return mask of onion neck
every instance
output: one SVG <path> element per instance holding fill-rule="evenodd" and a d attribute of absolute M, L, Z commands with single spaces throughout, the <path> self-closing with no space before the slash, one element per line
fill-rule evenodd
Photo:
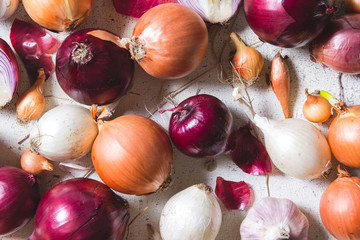
<path fill-rule="evenodd" d="M 212 193 L 213 191 L 211 187 L 203 183 L 199 183 L 201 184 L 196 184 L 196 187 L 205 192 Z"/>
<path fill-rule="evenodd" d="M 160 192 L 164 191 L 165 190 L 170 186 L 172 182 L 172 178 L 170 174 L 165 180 L 156 191 L 157 193 Z"/>
<path fill-rule="evenodd" d="M 347 106 L 341 101 L 340 101 L 330 93 L 322 90 L 321 89 L 320 94 L 321 96 L 328 100 L 328 101 L 338 114 L 344 114 L 347 110 Z"/>
<path fill-rule="evenodd" d="M 138 62 L 142 60 L 146 55 L 146 50 L 144 41 L 139 38 L 140 37 L 131 37 L 128 46 L 128 48 L 133 59 L 134 59 Z"/>
<path fill-rule="evenodd" d="M 338 178 L 351 177 L 350 175 L 346 170 L 342 170 L 340 166 L 340 165 L 337 166 L 338 174 Z"/>
<path fill-rule="evenodd" d="M 89 47 L 87 43 L 81 43 L 75 42 L 74 45 L 73 49 L 71 53 L 71 60 L 77 64 L 81 64 L 83 65 L 91 61 L 94 56 Z"/>

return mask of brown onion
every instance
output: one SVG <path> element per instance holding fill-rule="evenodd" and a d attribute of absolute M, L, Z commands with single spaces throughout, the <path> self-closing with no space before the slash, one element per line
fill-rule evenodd
<path fill-rule="evenodd" d="M 321 123 L 327 121 L 332 115 L 332 107 L 330 103 L 323 97 L 320 94 L 320 92 L 315 92 L 310 94 L 308 93 L 308 89 L 306 87 L 305 92 L 307 99 L 303 106 L 303 113 L 306 119 L 312 122 L 317 123 Z"/>
<path fill-rule="evenodd" d="M 167 188 L 171 181 L 170 175 L 172 162 L 172 149 L 170 141 L 164 129 L 152 120 L 141 116 L 133 115 L 126 115 L 117 118 L 111 121 L 106 121 L 98 120 L 99 129 L 99 133 L 92 147 L 92 160 L 96 171 L 104 183 L 111 188 L 119 192 L 127 194 L 143 195 L 161 191 Z"/>
<path fill-rule="evenodd" d="M 345 0 L 344 3 L 345 1 L 345 5 L 346 9 L 350 12 L 353 12 L 360 13 L 360 0 Z"/>
<path fill-rule="evenodd" d="M 323 194 L 320 201 L 320 213 L 321 219 L 326 229 L 338 240 L 356 240 L 360 239 L 360 178 L 356 177 L 351 177 L 346 171 L 342 170 L 338 167 L 338 178 L 330 184 Z"/>
<path fill-rule="evenodd" d="M 46 171 L 52 171 L 53 167 L 46 158 L 41 155 L 34 153 L 29 149 L 25 151 L 21 157 L 21 168 L 28 173 L 33 175 L 37 175 L 41 174 Z"/>
<path fill-rule="evenodd" d="M 140 18 L 136 24 L 131 38 L 121 38 L 103 31 L 96 30 L 88 34 L 110 41 L 120 46 L 129 49 L 132 56 L 147 73 L 157 78 L 164 79 L 175 79 L 183 77 L 194 71 L 201 62 L 206 54 L 208 43 L 208 34 L 206 26 L 203 20 L 196 12 L 189 8 L 175 3 L 161 4 L 149 10 L 143 15 Z"/>
<path fill-rule="evenodd" d="M 71 31 L 84 21 L 89 15 L 92 9 L 94 4 L 94 0 L 24 0 L 22 1 L 26 11 L 32 19 L 34 21 L 40 25 L 46 28 L 56 31 L 60 32 L 65 31 Z"/>

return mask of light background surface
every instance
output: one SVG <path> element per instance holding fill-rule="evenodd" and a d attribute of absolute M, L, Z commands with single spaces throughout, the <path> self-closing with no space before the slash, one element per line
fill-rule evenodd
<path fill-rule="evenodd" d="M 239 106 L 232 99 L 231 90 L 229 86 L 218 81 L 216 70 L 210 70 L 215 63 L 212 47 L 213 45 L 217 55 L 225 45 L 223 58 L 227 59 L 234 50 L 234 46 L 228 42 L 231 29 L 239 34 L 248 45 L 258 41 L 257 37 L 247 25 L 241 5 L 238 15 L 227 24 L 208 26 L 209 34 L 211 39 L 206 58 L 194 73 L 185 78 L 176 80 L 161 80 L 150 77 L 137 64 L 133 86 L 129 93 L 121 99 L 114 115 L 135 114 L 148 116 L 148 111 L 157 108 L 164 97 L 190 80 L 195 79 L 190 87 L 172 98 L 173 102 L 179 103 L 186 98 L 199 92 L 213 95 L 219 98 L 230 108 L 233 115 L 236 128 L 247 123 L 246 118 Z M 131 218 L 147 206 L 149 208 L 130 226 L 129 240 L 143 240 L 148 239 L 146 225 L 150 224 L 157 229 L 161 210 L 168 199 L 177 192 L 191 185 L 203 182 L 214 188 L 217 176 L 221 176 L 227 180 L 238 181 L 245 181 L 252 187 L 255 202 L 267 195 L 265 177 L 248 175 L 236 166 L 227 155 L 216 157 L 217 167 L 215 171 L 211 172 L 207 171 L 205 165 L 207 159 L 196 159 L 185 156 L 174 147 L 174 160 L 172 173 L 174 181 L 170 188 L 164 192 L 147 196 L 132 196 L 119 194 L 129 201 Z M 328 90 L 339 98 L 343 88 L 343 100 L 349 105 L 360 103 L 360 76 L 343 75 L 341 84 L 338 73 L 310 61 L 308 47 L 297 49 L 281 49 L 281 53 L 289 57 L 287 62 L 291 72 L 290 108 L 292 117 L 305 119 L 302 113 L 302 106 L 306 98 L 304 92 L 305 87 L 311 92 L 318 89 Z M 301 180 L 287 176 L 274 168 L 269 184 L 272 197 L 287 198 L 295 202 L 310 222 L 309 239 L 316 240 L 333 239 L 322 226 L 319 214 L 319 203 L 322 193 L 336 176 L 333 170 L 329 179 Z M 16 121 L 15 103 L 18 96 L 30 87 L 24 67 L 20 61 L 20 81 L 16 96 L 4 109 L 0 110 L 0 149 L 1 155 L 0 166 L 10 165 L 20 167 L 20 155 L 29 147 L 29 141 L 19 142 L 25 138 L 33 125 L 19 126 Z M 269 73 L 272 58 L 280 48 L 264 43 L 260 43 L 253 46 L 263 54 L 265 62 L 259 81 L 250 88 L 249 92 L 253 100 L 255 111 L 259 114 L 270 118 L 279 119 L 283 118 L 281 108 L 271 88 L 266 82 L 265 74 Z M 136 22 L 135 18 L 127 17 L 117 14 L 113 8 L 112 1 L 96 0 L 94 8 L 90 16 L 77 30 L 88 28 L 103 28 L 111 31 L 122 37 L 129 37 Z M 240 240 L 239 227 L 247 211 L 227 211 L 220 202 L 223 214 L 223 221 L 217 240 Z M 62 168 L 55 163 L 55 170 L 39 179 L 42 194 L 57 183 L 70 178 L 83 176 L 86 171 Z M 73 103 L 60 88 L 54 75 L 46 81 L 45 94 L 47 102 L 46 111 L 59 104 Z M 15 14 L 9 19 L 0 23 L 0 37 L 10 44 L 9 36 L 11 24 L 15 17 L 27 21 L 31 21 L 23 7 L 21 2 Z M 4 240 L 14 240 L 27 239 L 33 230 L 34 219 L 21 230 L 11 235 L 0 238 Z M 171 113 L 155 113 L 151 118 L 167 129 Z M 89 154 L 79 162 L 83 166 L 91 166 L 91 160 Z M 315 124 L 326 136 L 329 123 L 325 124 Z M 50 34 L 62 41 L 70 33 Z M 160 109 L 171 108 L 172 104 L 168 103 Z M 95 172 L 89 177 L 99 179 Z M 353 170 L 353 174 L 360 174 Z M 334 161 L 335 167 L 338 162 Z"/>

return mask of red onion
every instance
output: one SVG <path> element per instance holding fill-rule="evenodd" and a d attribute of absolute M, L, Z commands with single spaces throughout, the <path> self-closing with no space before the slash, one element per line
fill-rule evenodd
<path fill-rule="evenodd" d="M 75 178 L 63 182 L 56 185 L 45 194 L 40 202 L 35 218 L 35 228 L 29 240 L 77 239 L 96 240 L 121 240 L 124 236 L 129 218 L 127 202 L 110 190 L 110 188 L 98 181 L 90 179 L 80 178 Z"/>
<path fill-rule="evenodd" d="M 360 54 L 360 14 L 348 14 L 338 19 L 332 20 L 326 27 L 321 35 L 317 38 L 315 40 L 312 45 L 311 54 L 314 60 L 326 66 L 342 73 L 355 74 L 360 74 L 360 62 L 359 58 Z"/>
<path fill-rule="evenodd" d="M 217 196 L 222 202 L 228 210 L 233 210 L 237 209 L 244 210 L 250 201 L 251 197 L 251 192 L 249 186 L 243 181 L 238 182 L 228 181 L 225 180 L 221 177 L 217 177 L 216 184 L 215 192 Z"/>
<path fill-rule="evenodd" d="M 139 18 L 140 17 L 148 10 L 160 4 L 167 3 L 177 3 L 177 0 L 113 0 L 113 4 L 117 12 L 124 15 L 129 16 L 135 17 Z"/>
<path fill-rule="evenodd" d="M 18 230 L 22 227 L 34 216 L 38 203 L 40 200 L 40 193 L 35 179 L 33 175 L 30 175 L 22 170 L 14 167 L 0 167 L 0 172 L 0 236 L 10 234 Z"/>
<path fill-rule="evenodd" d="M 76 101 L 88 105 L 97 104 L 102 105 L 111 103 L 123 96 L 128 90 L 131 84 L 134 72 L 134 64 L 130 57 L 129 53 L 126 49 L 120 48 L 112 42 L 101 40 L 102 39 L 86 34 L 95 29 L 85 29 L 76 32 L 68 36 L 64 41 L 57 52 L 56 61 L 56 73 L 57 79 L 62 89 L 72 98 Z"/>
<path fill-rule="evenodd" d="M 31 83 L 35 82 L 38 76 L 38 69 L 43 68 L 47 78 L 54 70 L 54 64 L 49 54 L 55 53 L 60 45 L 59 41 L 47 33 L 42 29 L 35 25 L 16 19 L 15 19 L 12 25 L 10 33 L 10 37 L 11 43 L 16 52 L 24 63 L 27 71 L 29 75 Z"/>
<path fill-rule="evenodd" d="M 281 47 L 301 47 L 305 45 L 315 38 L 322 31 L 326 24 L 329 16 L 335 11 L 335 7 L 330 7 L 325 0 L 244 0 L 244 10 L 247 21 L 252 30 L 257 34 L 262 41 Z"/>
<path fill-rule="evenodd" d="M 17 61 L 15 55 L 8 44 L 4 40 L 0 38 L 0 80 L 1 80 L 0 85 L 0 108 L 4 107 L 7 103 L 11 101 L 15 94 L 18 86 L 19 78 L 19 70 Z"/>
<path fill-rule="evenodd" d="M 227 149 L 227 145 L 228 139 L 232 131 L 233 121 L 232 114 L 225 104 L 215 97 L 205 94 L 201 94 L 188 98 L 183 101 L 175 108 L 169 110 L 173 112 L 170 120 L 169 129 L 169 133 L 172 140 L 178 149 L 187 155 L 194 157 L 212 157 L 224 153 Z"/>

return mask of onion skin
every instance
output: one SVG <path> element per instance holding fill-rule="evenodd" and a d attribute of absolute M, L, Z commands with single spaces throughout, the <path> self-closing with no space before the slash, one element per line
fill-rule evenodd
<path fill-rule="evenodd" d="M 114 43 L 86 34 L 95 29 L 85 29 L 76 32 L 70 35 L 64 40 L 57 53 L 56 60 L 56 75 L 60 86 L 72 99 L 83 104 L 90 105 L 94 104 L 103 105 L 111 103 L 124 96 L 131 86 L 134 73 L 134 63 L 131 59 L 128 51 L 115 45 Z"/>
<path fill-rule="evenodd" d="M 233 119 L 232 114 L 225 104 L 215 97 L 204 94 L 194 96 L 190 97 L 181 102 L 173 111 L 169 125 L 169 134 L 176 147 L 186 155 L 194 157 L 211 157 L 216 156 L 225 152 L 230 134 L 232 133 Z"/>
<path fill-rule="evenodd" d="M 156 6 L 148 11 L 138 20 L 133 31 L 132 38 L 140 40 L 140 44 L 136 43 L 130 48 L 133 58 L 138 61 L 139 65 L 149 74 L 157 78 L 164 79 L 177 79 L 185 76 L 193 72 L 203 59 L 206 53 L 208 44 L 208 33 L 205 23 L 199 15 L 191 9 L 181 5 L 173 3 L 168 3 Z M 142 44 L 144 48 L 144 52 L 136 55 Z"/>
<path fill-rule="evenodd" d="M 172 2 L 170 3 L 177 3 L 177 0 L 114 0 L 112 1 L 116 11 L 121 14 L 138 18 L 142 16 L 145 12 L 154 7 L 160 4 Z"/>
<path fill-rule="evenodd" d="M 329 144 L 334 155 L 336 159 L 347 166 L 355 168 L 360 168 L 360 105 L 354 105 L 356 106 L 347 107 L 343 110 L 338 111 L 338 115 L 334 119 L 331 124 L 329 128 L 328 134 L 328 138 Z"/>
<path fill-rule="evenodd" d="M 21 168 L 28 173 L 34 175 L 39 175 L 45 172 L 46 171 L 52 171 L 53 169 L 52 163 L 51 165 L 48 160 L 42 156 L 32 152 L 29 148 L 28 150 L 25 151 L 21 157 Z"/>
<path fill-rule="evenodd" d="M 325 0 L 244 0 L 244 8 L 245 16 L 250 27 L 259 37 L 263 41 L 277 46 L 290 48 L 295 47 L 300 47 L 304 46 L 318 36 L 325 26 L 329 17 L 335 9 L 334 7 L 330 8 Z"/>
<path fill-rule="evenodd" d="M 338 178 L 330 184 L 323 194 L 320 201 L 320 214 L 322 222 L 327 230 L 338 240 L 356 240 L 360 239 L 360 200 L 359 202 L 360 195 L 360 178 L 356 177 L 352 177 L 346 172 L 342 170 L 339 170 Z"/>
<path fill-rule="evenodd" d="M 38 207 L 35 218 L 35 228 L 29 240 L 79 239 L 96 240 L 120 240 L 124 237 L 129 218 L 127 202 L 110 190 L 107 186 L 100 182 L 95 180 L 82 178 L 74 178 L 58 184 L 52 188 L 43 196 Z"/>
<path fill-rule="evenodd" d="M 99 122 L 99 134 L 94 143 L 92 149 L 92 160 L 96 171 L 104 183 L 111 188 L 119 192 L 127 194 L 143 195 L 161 191 L 168 187 L 170 179 L 170 175 L 172 163 L 172 148 L 169 138 L 164 130 L 160 126 L 150 119 L 141 116 L 133 115 L 125 115 L 108 122 Z"/>
<path fill-rule="evenodd" d="M 33 175 L 31 175 L 20 169 L 8 166 L 0 168 L 0 213 L 0 236 L 11 234 L 24 226 L 35 214 L 36 208 L 41 197 L 37 183 Z"/>
<path fill-rule="evenodd" d="M 80 0 L 82 1 L 74 0 L 22 0 L 23 4 L 26 11 L 32 19 L 35 22 L 42 26 L 51 30 L 59 32 L 66 31 L 71 31 L 84 21 L 90 14 L 94 4 L 94 0 Z"/>
<path fill-rule="evenodd" d="M 323 97 L 320 94 L 316 93 L 309 94 L 307 89 L 306 87 L 305 92 L 307 99 L 303 106 L 303 113 L 306 119 L 312 122 L 317 123 L 321 123 L 327 121 L 332 115 L 332 107 L 330 103 Z"/>
<path fill-rule="evenodd" d="M 336 71 L 349 74 L 360 74 L 360 62 L 359 58 L 360 52 L 360 14 L 349 14 L 337 19 L 331 20 L 320 36 L 312 43 L 311 50 L 311 59 L 319 63 Z"/>

